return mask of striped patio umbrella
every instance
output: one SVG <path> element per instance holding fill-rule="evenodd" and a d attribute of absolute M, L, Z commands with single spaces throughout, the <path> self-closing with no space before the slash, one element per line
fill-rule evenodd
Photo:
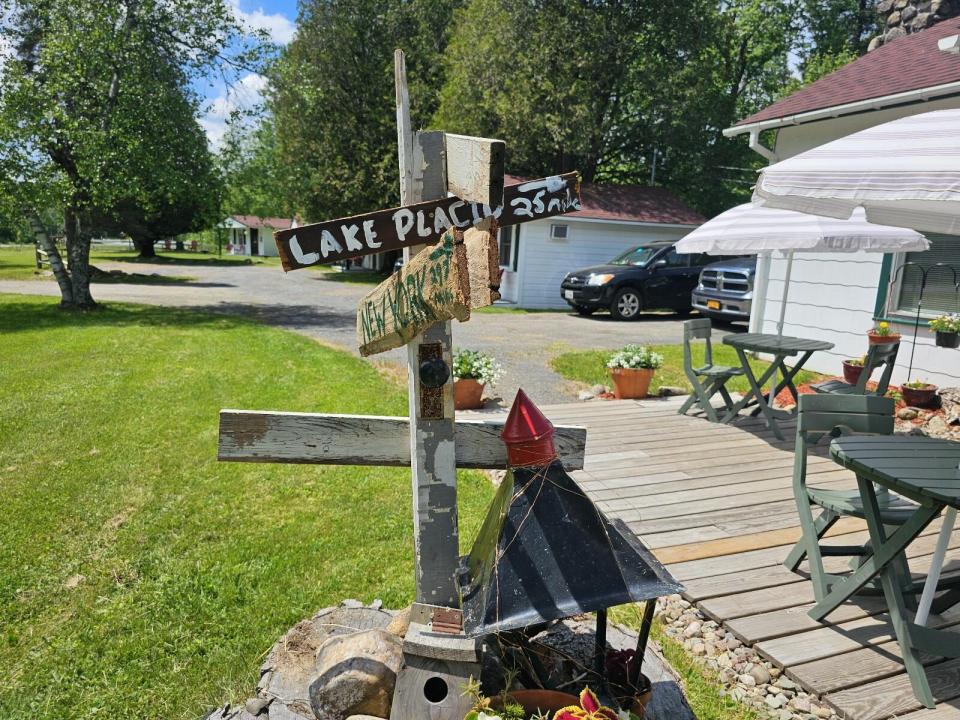
<path fill-rule="evenodd" d="M 938 233 L 960 234 L 960 109 L 950 109 L 910 116 L 860 131 L 807 151 L 763 169 L 754 192 L 754 204 L 839 218 L 848 218 L 856 207 L 863 207 L 870 222 Z"/>
<path fill-rule="evenodd" d="M 906 228 L 877 225 L 866 221 L 863 210 L 856 210 L 850 218 L 845 220 L 765 207 L 757 207 L 748 203 L 728 210 L 695 229 L 677 243 L 677 251 L 683 253 L 705 253 L 717 255 L 757 254 L 772 251 L 780 251 L 787 256 L 786 274 L 778 324 L 778 334 L 782 334 L 794 252 L 906 252 L 927 250 L 930 244 L 920 233 Z"/>

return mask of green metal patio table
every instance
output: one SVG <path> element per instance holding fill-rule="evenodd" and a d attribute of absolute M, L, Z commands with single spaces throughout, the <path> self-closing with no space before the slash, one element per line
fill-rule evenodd
<path fill-rule="evenodd" d="M 773 334 L 751 333 L 725 335 L 723 343 L 733 347 L 737 354 L 750 388 L 720 421 L 726 423 L 738 415 L 741 410 L 754 404 L 758 406 L 753 414 L 762 413 L 770 429 L 779 440 L 785 440 L 776 420 L 792 418 L 792 413 L 774 408 L 762 389 L 773 374 L 779 372 L 781 378 L 770 398 L 775 398 L 782 389 L 788 388 L 796 401 L 799 392 L 792 381 L 814 352 L 830 350 L 835 346 L 830 342 Z M 773 354 L 773 360 L 768 368 L 757 378 L 746 355 L 752 352 Z M 801 355 L 792 368 L 785 365 L 785 358 Z"/>
<path fill-rule="evenodd" d="M 925 618 L 909 619 L 903 594 L 904 578 L 900 577 L 900 563 L 893 562 L 904 553 L 909 545 L 945 508 L 948 512 L 923 594 L 931 597 L 937 587 L 947 540 L 952 529 L 953 510 L 960 508 L 960 442 L 915 436 L 896 435 L 892 436 L 853 436 L 837 438 L 831 442 L 830 453 L 835 462 L 855 471 L 873 551 L 860 567 L 842 581 L 834 584 L 828 594 L 810 610 L 809 615 L 816 620 L 821 620 L 878 575 L 915 696 L 927 707 L 934 707 L 934 699 L 920 657 L 922 652 L 945 658 L 960 658 L 959 635 L 925 627 Z M 881 519 L 874 482 L 918 504 L 909 520 L 888 536 Z M 956 590 L 951 590 L 933 605 L 936 613 L 960 601 Z"/>

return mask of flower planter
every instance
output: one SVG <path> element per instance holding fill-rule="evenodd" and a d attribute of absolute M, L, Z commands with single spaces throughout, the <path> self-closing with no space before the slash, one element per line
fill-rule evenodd
<path fill-rule="evenodd" d="M 639 399 L 647 397 L 650 383 L 654 373 L 654 369 L 642 368 L 609 368 L 609 372 L 614 388 L 615 399 Z"/>
<path fill-rule="evenodd" d="M 482 397 L 484 388 L 484 384 L 477 380 L 472 378 L 461 378 L 454 381 L 454 395 L 455 409 L 459 410 L 478 409 L 483 407 L 483 401 Z"/>
<path fill-rule="evenodd" d="M 904 403 L 908 406 L 917 407 L 929 407 L 934 404 L 937 393 L 937 386 L 932 384 L 927 384 L 920 388 L 916 388 L 901 386 L 901 392 Z"/>
<path fill-rule="evenodd" d="M 854 364 L 847 360 L 842 361 L 844 381 L 851 385 L 855 385 L 858 383 L 864 367 L 862 364 Z"/>
<path fill-rule="evenodd" d="M 577 696 L 558 691 L 539 689 L 515 690 L 509 693 L 511 699 L 523 707 L 528 716 L 538 713 L 549 713 L 551 717 L 557 711 L 569 706 L 579 706 L 579 700 Z M 497 698 L 492 703 L 495 709 L 502 709 Z"/>
<path fill-rule="evenodd" d="M 955 349 L 960 347 L 960 333 L 956 332 L 947 332 L 937 331 L 935 337 L 935 342 L 937 346 L 942 347 Z"/>
<path fill-rule="evenodd" d="M 901 334 L 895 334 L 879 335 L 873 332 L 868 332 L 868 343 L 871 345 L 890 344 L 899 342 L 901 338 Z"/>

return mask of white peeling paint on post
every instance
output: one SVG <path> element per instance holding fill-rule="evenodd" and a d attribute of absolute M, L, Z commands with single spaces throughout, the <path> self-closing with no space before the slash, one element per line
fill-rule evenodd
<path fill-rule="evenodd" d="M 442 419 L 424 419 L 422 415 L 419 369 L 420 345 L 427 343 L 439 343 L 444 361 L 452 368 L 451 323 L 447 322 L 430 326 L 408 344 L 408 378 L 413 506 L 416 602 L 452 607 L 459 605 L 455 579 L 459 556 L 455 452 L 438 451 L 442 443 L 454 444 L 454 416 L 452 378 L 442 388 Z M 433 135 L 425 134 L 416 152 L 411 129 L 404 54 L 399 49 L 395 53 L 395 70 L 401 205 L 437 198 L 419 196 L 419 191 L 440 192 L 436 197 L 445 196 L 443 148 Z M 403 250 L 407 262 L 423 246 L 407 247 Z"/>

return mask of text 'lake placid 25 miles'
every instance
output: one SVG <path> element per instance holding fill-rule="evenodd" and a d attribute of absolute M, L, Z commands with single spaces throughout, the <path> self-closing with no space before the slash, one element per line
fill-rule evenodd
<path fill-rule="evenodd" d="M 580 209 L 578 173 L 571 173 L 510 185 L 504 189 L 502 206 L 493 210 L 488 206 L 451 197 L 278 231 L 274 235 L 284 271 L 399 249 L 410 245 L 435 244 L 449 228 L 470 228 L 492 214 L 500 227 L 554 216 Z"/>

